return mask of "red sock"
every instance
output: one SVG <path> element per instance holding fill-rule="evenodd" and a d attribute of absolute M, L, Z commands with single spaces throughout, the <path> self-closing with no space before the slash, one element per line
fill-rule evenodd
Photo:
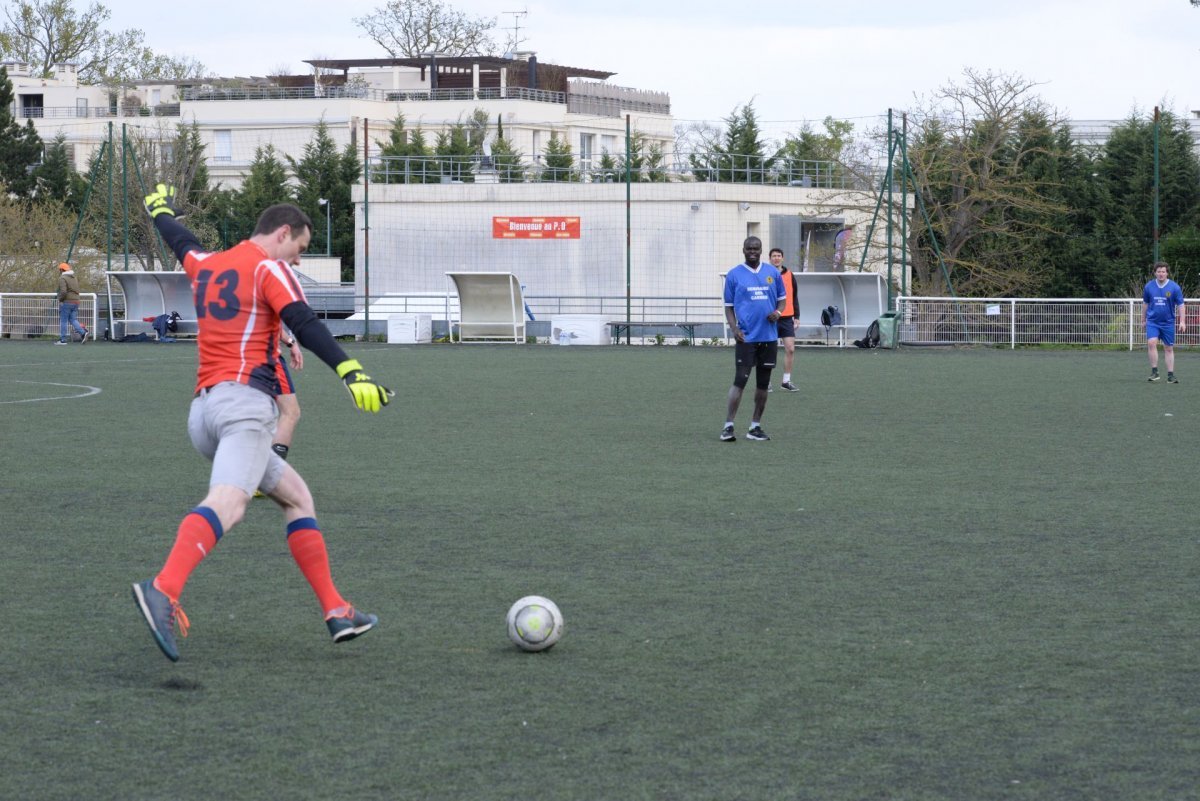
<path fill-rule="evenodd" d="M 223 534 L 223 529 L 215 513 L 209 507 L 197 507 L 184 517 L 178 528 L 175 542 L 162 569 L 155 579 L 155 586 L 173 600 L 177 601 L 190 574 L 215 546 Z"/>
<path fill-rule="evenodd" d="M 347 604 L 338 591 L 333 582 L 325 542 L 316 520 L 312 518 L 301 518 L 290 523 L 287 528 L 287 540 L 292 556 L 317 596 L 325 614 Z"/>

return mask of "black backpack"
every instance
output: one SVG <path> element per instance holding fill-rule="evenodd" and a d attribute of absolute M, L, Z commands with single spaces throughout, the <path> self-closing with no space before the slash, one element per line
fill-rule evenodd
<path fill-rule="evenodd" d="M 835 325 L 841 325 L 842 321 L 842 314 L 837 306 L 830 305 L 824 308 L 821 312 L 821 324 L 828 329 Z"/>
<path fill-rule="evenodd" d="M 868 327 L 863 338 L 853 342 L 854 346 L 861 348 L 875 348 L 879 347 L 880 339 L 880 329 L 878 320 L 874 320 Z"/>

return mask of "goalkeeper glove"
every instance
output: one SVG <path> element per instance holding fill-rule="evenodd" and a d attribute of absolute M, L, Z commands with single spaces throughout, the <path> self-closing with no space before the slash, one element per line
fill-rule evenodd
<path fill-rule="evenodd" d="M 386 406 L 395 393 L 374 381 L 369 375 L 365 373 L 361 364 L 356 359 L 349 359 L 339 364 L 335 369 L 338 375 L 344 382 L 355 403 L 360 410 L 377 413 L 381 407 Z"/>
<path fill-rule="evenodd" d="M 175 204 L 177 189 L 159 182 L 154 193 L 144 196 L 144 206 L 152 218 L 162 214 L 166 214 L 172 217 L 178 216 Z"/>

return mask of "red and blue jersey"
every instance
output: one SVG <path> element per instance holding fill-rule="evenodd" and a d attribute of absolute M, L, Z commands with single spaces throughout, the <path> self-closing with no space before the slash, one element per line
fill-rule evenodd
<path fill-rule="evenodd" d="M 191 279 L 199 332 L 199 364 L 196 388 L 201 389 L 226 381 L 246 384 L 273 396 L 280 393 L 277 370 L 280 311 L 292 303 L 307 301 L 292 268 L 283 261 L 270 259 L 262 248 L 248 240 L 228 250 L 212 254 L 191 250 L 183 260 L 183 268 Z"/>

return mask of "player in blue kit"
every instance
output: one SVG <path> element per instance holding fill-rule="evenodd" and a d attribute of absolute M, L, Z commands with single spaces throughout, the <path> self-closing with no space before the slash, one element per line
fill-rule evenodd
<path fill-rule="evenodd" d="M 724 301 L 727 324 L 736 337 L 735 353 L 736 365 L 734 382 L 729 392 L 727 418 L 719 437 L 723 442 L 735 442 L 734 419 L 752 368 L 757 372 L 753 415 L 746 438 L 755 441 L 770 440 L 760 424 L 767 400 L 772 371 L 776 362 L 779 336 L 777 324 L 786 302 L 786 295 L 781 275 L 773 265 L 761 263 L 762 243 L 758 237 L 748 237 L 743 244 L 744 262 L 733 268 L 725 276 Z"/>
<path fill-rule="evenodd" d="M 1174 346 L 1176 322 L 1178 318 L 1178 328 L 1181 333 L 1186 331 L 1183 293 L 1179 285 L 1168 278 L 1169 266 L 1166 262 L 1155 262 L 1154 267 L 1154 279 L 1147 283 L 1143 292 L 1143 307 L 1148 353 L 1152 373 L 1148 380 L 1152 382 L 1159 380 L 1157 342 L 1162 341 L 1167 371 L 1167 383 L 1178 383 L 1174 370 Z"/>

